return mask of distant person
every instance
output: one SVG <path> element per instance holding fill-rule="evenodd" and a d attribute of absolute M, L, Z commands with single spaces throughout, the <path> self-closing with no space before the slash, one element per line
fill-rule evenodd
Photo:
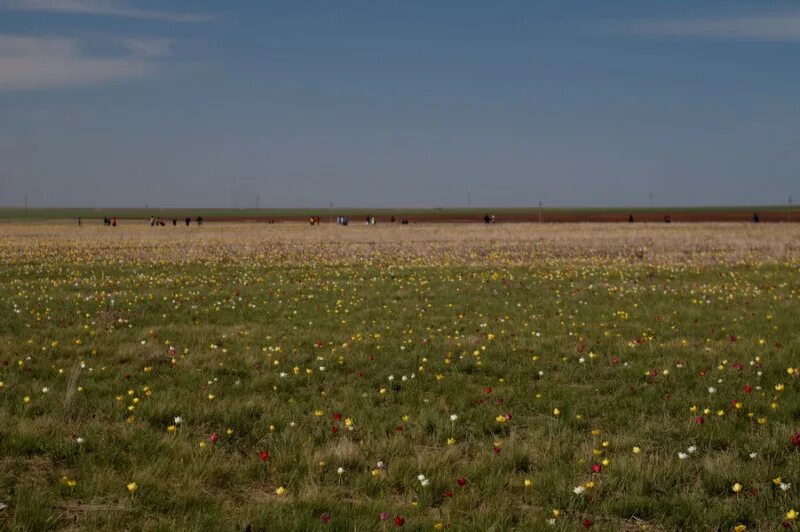
<path fill-rule="evenodd" d="M 664 218 L 664 223 L 668 223 L 667 224 L 671 223 L 671 216 L 669 215 L 665 215 Z"/>
<path fill-rule="evenodd" d="M 200 216 L 198 216 L 196 221 L 198 225 L 202 225 L 203 223 L 203 218 Z"/>
<path fill-rule="evenodd" d="M 149 222 L 149 224 L 152 228 L 155 224 L 155 217 L 153 216 L 151 216 Z"/>
<path fill-rule="evenodd" d="M 81 219 L 80 216 L 77 220 L 78 226 L 81 227 Z"/>
<path fill-rule="evenodd" d="M 394 215 L 392 215 L 390 219 L 391 224 L 392 223 L 395 223 L 396 219 Z"/>
<path fill-rule="evenodd" d="M 185 220 L 185 224 L 188 228 L 189 225 L 190 227 L 191 219 L 190 217 L 186 217 Z"/>
<path fill-rule="evenodd" d="M 175 226 L 177 225 L 177 220 L 178 219 L 174 218 L 172 220 L 172 225 Z"/>
<path fill-rule="evenodd" d="M 113 216 L 111 225 L 114 227 L 118 226 L 117 225 L 117 218 Z"/>
<path fill-rule="evenodd" d="M 489 215 L 488 213 L 486 214 L 485 215 L 483 219 L 484 219 L 485 224 L 490 224 L 491 220 Z"/>
<path fill-rule="evenodd" d="M 491 224 L 495 224 L 496 220 L 496 218 L 494 214 L 490 215 L 490 222 Z"/>
<path fill-rule="evenodd" d="M 628 221 L 630 223 L 634 223 L 634 218 L 632 214 L 629 214 Z"/>
<path fill-rule="evenodd" d="M 757 213 L 753 213 L 752 217 L 753 223 L 759 223 L 760 221 L 759 215 Z"/>

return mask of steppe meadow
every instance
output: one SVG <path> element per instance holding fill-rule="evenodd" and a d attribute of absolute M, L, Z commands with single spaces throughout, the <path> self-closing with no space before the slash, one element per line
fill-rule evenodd
<path fill-rule="evenodd" d="M 427 224 L 336 227 L 301 224 L 216 224 L 155 228 L 128 221 L 110 229 L 97 223 L 6 223 L 0 227 L 0 527 L 11 530 L 615 530 L 772 530 L 800 528 L 800 226 L 787 224 Z"/>

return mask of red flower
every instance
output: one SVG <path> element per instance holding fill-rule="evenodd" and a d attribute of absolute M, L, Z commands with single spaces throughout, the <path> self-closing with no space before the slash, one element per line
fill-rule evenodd
<path fill-rule="evenodd" d="M 396 426 L 395 430 L 398 432 L 403 432 L 404 429 L 403 426 Z"/>
<path fill-rule="evenodd" d="M 794 447 L 798 447 L 799 444 L 800 446 L 800 433 L 796 432 L 795 432 L 792 437 L 792 443 Z"/>
<path fill-rule="evenodd" d="M 209 435 L 208 440 L 210 442 L 213 444 L 217 443 L 219 439 L 219 435 L 216 433 L 211 433 L 213 434 Z"/>
<path fill-rule="evenodd" d="M 501 448 L 497 446 L 495 446 L 493 447 L 493 451 L 495 454 L 499 454 L 501 452 Z"/>
<path fill-rule="evenodd" d="M 333 418 L 338 421 L 340 421 L 342 418 L 342 414 L 337 412 L 336 412 L 333 414 Z"/>
<path fill-rule="evenodd" d="M 266 461 L 269 459 L 270 455 L 269 451 L 267 450 L 262 450 L 261 452 L 260 450 L 259 456 L 262 461 Z"/>
<path fill-rule="evenodd" d="M 752 386 L 748 385 L 745 385 L 744 390 L 744 392 L 749 394 L 750 393 L 752 392 Z"/>
<path fill-rule="evenodd" d="M 446 489 L 443 494 L 446 497 L 451 497 L 453 496 L 453 492 L 449 489 Z"/>
<path fill-rule="evenodd" d="M 588 529 L 589 528 L 593 525 L 593 521 L 587 518 L 585 518 L 582 522 L 583 527 Z"/>
<path fill-rule="evenodd" d="M 593 463 L 591 467 L 592 472 L 596 473 L 600 473 L 602 469 L 602 468 L 601 464 L 597 463 Z"/>
<path fill-rule="evenodd" d="M 332 429 L 332 433 L 337 433 L 339 429 L 338 426 L 333 426 Z"/>
<path fill-rule="evenodd" d="M 486 394 L 491 394 L 493 390 L 491 386 L 486 386 L 484 390 Z"/>
<path fill-rule="evenodd" d="M 461 477 L 457 479 L 457 481 L 458 485 L 462 487 L 467 483 L 467 479 L 465 477 Z"/>
<path fill-rule="evenodd" d="M 617 365 L 620 363 L 620 359 L 617 357 L 613 357 L 611 360 L 612 365 Z"/>
<path fill-rule="evenodd" d="M 695 418 L 695 422 L 698 424 L 703 424 L 704 422 L 705 421 L 703 416 L 698 416 Z"/>
<path fill-rule="evenodd" d="M 331 518 L 330 514 L 326 513 L 324 513 L 320 516 L 320 520 L 324 523 L 328 523 L 331 519 Z"/>
<path fill-rule="evenodd" d="M 400 516 L 395 516 L 394 519 L 396 526 L 401 527 L 404 525 L 405 521 L 404 517 Z"/>

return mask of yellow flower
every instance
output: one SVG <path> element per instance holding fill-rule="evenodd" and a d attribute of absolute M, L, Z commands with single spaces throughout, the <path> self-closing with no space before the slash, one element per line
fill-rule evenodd
<path fill-rule="evenodd" d="M 782 482 L 782 476 L 781 478 L 780 476 L 773 479 L 772 480 L 775 485 L 780 485 Z"/>
<path fill-rule="evenodd" d="M 793 509 L 791 509 L 785 514 L 785 518 L 790 521 L 792 521 L 796 520 L 798 516 L 798 512 Z"/>
<path fill-rule="evenodd" d="M 554 408 L 553 413 L 554 416 L 560 416 L 561 412 L 558 408 Z"/>
<path fill-rule="evenodd" d="M 508 420 L 503 415 L 499 415 L 496 417 L 496 421 L 499 423 L 504 423 Z"/>
<path fill-rule="evenodd" d="M 640 447 L 636 446 L 635 445 L 632 449 L 632 452 L 635 454 L 639 454 L 641 451 Z"/>
<path fill-rule="evenodd" d="M 447 441 L 447 445 L 454 445 L 456 442 L 457 441 L 453 438 L 448 438 Z"/>
<path fill-rule="evenodd" d="M 742 491 L 743 487 L 740 483 L 736 482 L 732 487 L 732 491 L 735 493 L 738 493 Z"/>
<path fill-rule="evenodd" d="M 529 479 L 525 479 L 523 483 L 524 487 L 526 488 L 530 488 L 532 485 L 533 484 L 531 480 Z"/>
<path fill-rule="evenodd" d="M 444 528 L 444 524 L 440 522 L 436 522 L 434 526 L 435 529 L 440 530 Z"/>
<path fill-rule="evenodd" d="M 174 425 L 169 425 L 166 430 L 171 433 L 176 431 L 176 426 Z"/>
<path fill-rule="evenodd" d="M 561 516 L 561 512 L 560 509 L 554 509 L 553 508 L 552 513 L 555 518 L 559 518 Z"/>
<path fill-rule="evenodd" d="M 137 491 L 138 489 L 138 484 L 135 482 L 131 482 L 127 484 L 127 490 L 131 493 L 133 493 Z"/>
<path fill-rule="evenodd" d="M 281 486 L 277 487 L 279 488 L 276 488 L 275 492 L 278 496 L 282 496 L 286 494 L 287 491 L 285 487 Z"/>
<path fill-rule="evenodd" d="M 234 431 L 232 428 L 227 428 L 226 430 L 226 434 L 229 436 L 233 435 Z"/>
<path fill-rule="evenodd" d="M 737 524 L 734 528 L 734 532 L 745 532 L 747 528 L 745 525 L 741 524 Z"/>

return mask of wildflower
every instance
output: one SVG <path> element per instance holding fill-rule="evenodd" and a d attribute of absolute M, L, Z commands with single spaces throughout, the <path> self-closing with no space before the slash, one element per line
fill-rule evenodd
<path fill-rule="evenodd" d="M 328 523 L 331 519 L 331 515 L 328 513 L 324 513 L 320 516 L 320 520 L 324 523 Z"/>
<path fill-rule="evenodd" d="M 641 451 L 640 447 L 636 446 L 635 445 L 632 449 L 632 452 L 635 454 L 639 454 Z"/>
<path fill-rule="evenodd" d="M 279 496 L 282 496 L 286 494 L 287 493 L 287 489 L 283 486 L 279 486 L 279 487 L 275 489 L 275 493 Z"/>
<path fill-rule="evenodd" d="M 793 521 L 797 519 L 798 515 L 800 515 L 796 510 L 792 509 L 791 509 L 785 514 L 785 518 L 789 521 Z"/>
<path fill-rule="evenodd" d="M 135 482 L 131 482 L 127 484 L 127 490 L 131 493 L 135 493 L 138 489 L 138 484 Z"/>
<path fill-rule="evenodd" d="M 216 433 L 212 433 L 207 438 L 209 442 L 213 444 L 217 443 L 219 439 L 219 435 Z"/>
<path fill-rule="evenodd" d="M 532 487 L 533 484 L 531 480 L 529 479 L 525 479 L 523 482 L 523 484 L 524 488 L 528 488 Z"/>
<path fill-rule="evenodd" d="M 457 481 L 458 485 L 462 487 L 467 484 L 467 480 L 465 477 L 461 477 L 457 479 Z"/>
<path fill-rule="evenodd" d="M 336 471 L 338 475 L 342 475 L 345 471 L 345 470 L 342 466 L 338 467 L 337 471 Z"/>
<path fill-rule="evenodd" d="M 259 452 L 259 456 L 262 461 L 266 461 L 269 459 L 270 455 L 269 451 L 265 450 L 263 450 Z"/>
<path fill-rule="evenodd" d="M 586 490 L 587 489 L 583 486 L 579 486 L 581 485 L 577 486 L 572 490 L 574 494 L 578 495 L 582 495 Z"/>
<path fill-rule="evenodd" d="M 742 491 L 743 487 L 740 483 L 736 482 L 731 488 L 734 493 L 738 493 Z"/>
<path fill-rule="evenodd" d="M 689 455 L 683 452 L 679 452 L 677 455 L 680 460 L 684 460 L 688 458 L 689 456 Z"/>
<path fill-rule="evenodd" d="M 457 420 L 458 418 L 459 417 L 455 414 L 451 414 L 450 416 L 450 420 L 453 422 Z"/>
<path fill-rule="evenodd" d="M 394 522 L 397 527 L 401 527 L 404 525 L 405 521 L 404 517 L 400 516 L 395 516 L 394 518 Z"/>

